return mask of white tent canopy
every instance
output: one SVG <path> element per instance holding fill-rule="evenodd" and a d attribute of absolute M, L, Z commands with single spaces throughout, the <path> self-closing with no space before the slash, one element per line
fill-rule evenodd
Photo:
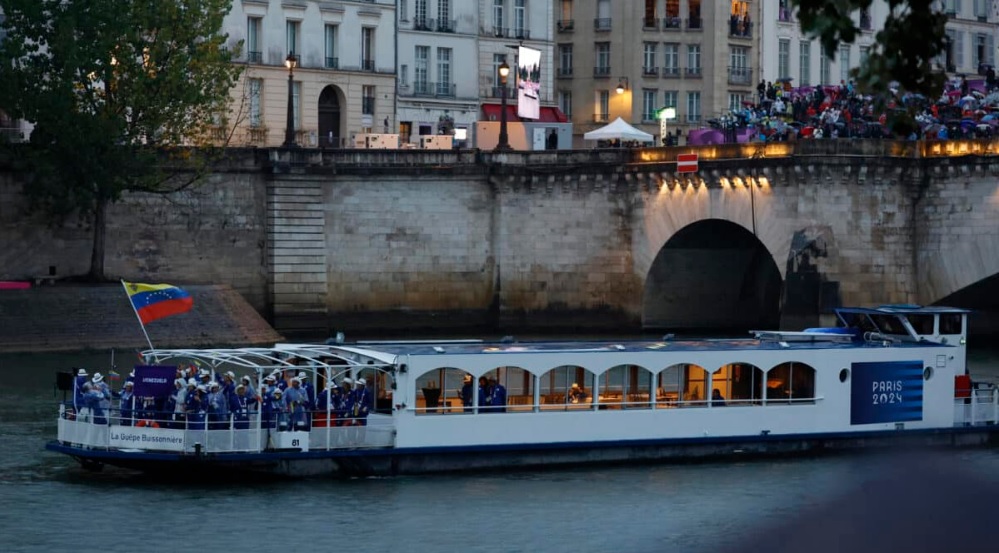
<path fill-rule="evenodd" d="M 589 140 L 632 140 L 644 142 L 653 142 L 655 138 L 651 135 L 633 127 L 619 117 L 608 125 L 584 134 L 584 139 Z"/>

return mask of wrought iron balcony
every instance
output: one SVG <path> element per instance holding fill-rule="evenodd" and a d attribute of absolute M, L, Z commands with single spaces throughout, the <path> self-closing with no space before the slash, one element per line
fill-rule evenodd
<path fill-rule="evenodd" d="M 747 67 L 734 66 L 728 68 L 728 82 L 731 84 L 751 84 L 752 71 L 751 68 Z"/>
<path fill-rule="evenodd" d="M 752 30 L 753 24 L 752 22 L 737 20 L 730 20 L 729 37 L 742 38 L 752 38 Z"/>
<path fill-rule="evenodd" d="M 607 123 L 609 120 L 609 115 L 606 113 L 595 113 L 593 116 L 593 121 L 596 123 Z"/>
<path fill-rule="evenodd" d="M 432 31 L 432 20 L 423 16 L 416 16 L 413 20 L 413 30 Z"/>
<path fill-rule="evenodd" d="M 498 37 L 508 37 L 510 34 L 509 29 L 504 28 L 500 26 L 493 26 L 493 36 Z"/>
<path fill-rule="evenodd" d="M 253 63 L 258 64 L 262 63 L 262 52 L 258 51 L 247 51 L 247 59 L 248 63 Z"/>
<path fill-rule="evenodd" d="M 699 16 L 695 18 L 689 18 L 686 20 L 687 24 L 686 23 L 686 28 L 690 30 L 701 30 L 703 27 L 703 20 Z"/>
<path fill-rule="evenodd" d="M 679 77 L 680 73 L 680 68 L 676 66 L 669 66 L 667 67 L 663 67 L 661 73 L 662 77 L 671 78 Z"/>
<path fill-rule="evenodd" d="M 700 78 L 702 75 L 702 67 L 686 67 L 685 70 L 685 77 L 693 77 Z"/>
<path fill-rule="evenodd" d="M 372 59 L 366 59 L 362 61 L 362 71 L 372 72 L 376 71 L 375 70 L 375 61 Z"/>
<path fill-rule="evenodd" d="M 530 40 L 530 30 L 526 28 L 520 27 L 522 28 L 512 28 L 512 38 L 523 40 Z"/>
<path fill-rule="evenodd" d="M 659 67 L 643 67 L 642 72 L 643 76 L 652 77 L 658 77 L 659 73 Z"/>
<path fill-rule="evenodd" d="M 557 77 L 569 77 L 573 76 L 573 67 L 563 67 L 559 66 L 557 72 Z"/>
<path fill-rule="evenodd" d="M 339 61 L 337 57 L 325 57 L 325 67 L 328 69 L 339 69 Z"/>
<path fill-rule="evenodd" d="M 516 93 L 515 89 L 511 87 L 507 87 L 493 86 L 487 90 L 488 98 L 503 98 L 504 87 L 506 92 L 506 98 L 511 99 L 516 97 Z"/>
<path fill-rule="evenodd" d="M 412 88 L 412 96 L 435 97 L 454 98 L 456 95 L 456 84 L 449 82 L 438 82 L 414 81 Z"/>
<path fill-rule="evenodd" d="M 594 77 L 608 77 L 611 72 L 610 66 L 594 66 Z"/>
<path fill-rule="evenodd" d="M 610 31 L 612 27 L 612 18 L 595 18 L 594 21 L 594 27 L 595 31 Z"/>
<path fill-rule="evenodd" d="M 682 21 L 680 17 L 676 16 L 668 16 L 663 18 L 662 23 L 662 30 L 677 30 L 681 29 L 682 25 Z"/>
<path fill-rule="evenodd" d="M 570 32 L 574 30 L 574 20 L 570 19 L 563 19 L 557 21 L 557 28 L 558 32 Z"/>
<path fill-rule="evenodd" d="M 657 18 L 653 17 L 643 17 L 643 30 L 659 30 Z"/>
<path fill-rule="evenodd" d="M 428 19 L 428 30 L 447 33 L 456 33 L 456 20 L 440 19 Z"/>

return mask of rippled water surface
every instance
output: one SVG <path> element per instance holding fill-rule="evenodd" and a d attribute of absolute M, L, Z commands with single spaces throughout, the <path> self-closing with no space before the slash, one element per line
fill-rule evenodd
<path fill-rule="evenodd" d="M 42 450 L 55 433 L 54 371 L 76 364 L 98 370 L 108 365 L 107 356 L 0 355 L 0 539 L 0 552 L 82 551 L 249 551 L 548 552 L 600 552 L 719 551 L 735 546 L 764 529 L 794 523 L 797 516 L 864 487 L 871 479 L 891 473 L 891 462 L 880 455 L 865 454 L 702 464 L 659 465 L 348 480 L 209 482 L 159 482 L 113 468 L 97 475 L 83 471 L 71 459 Z M 969 471 L 986 483 L 999 483 L 999 449 L 944 451 L 946 461 Z M 985 367 L 999 366 L 999 353 L 985 351 L 972 354 L 973 370 L 993 376 Z"/>

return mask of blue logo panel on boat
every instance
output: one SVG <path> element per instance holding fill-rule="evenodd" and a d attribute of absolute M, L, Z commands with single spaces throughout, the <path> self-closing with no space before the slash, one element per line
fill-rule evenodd
<path fill-rule="evenodd" d="M 892 422 L 917 421 L 922 419 L 923 393 L 923 369 L 921 361 L 894 361 L 892 362 L 860 362 L 852 364 L 851 413 L 851 425 Z"/>

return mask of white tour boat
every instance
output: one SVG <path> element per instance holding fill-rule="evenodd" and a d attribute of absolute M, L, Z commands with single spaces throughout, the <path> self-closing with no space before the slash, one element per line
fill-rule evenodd
<path fill-rule="evenodd" d="M 383 475 L 491 468 L 655 460 L 753 454 L 771 454 L 897 443 L 909 445 L 975 445 L 990 442 L 999 427 L 999 395 L 992 384 L 972 383 L 966 373 L 967 310 L 941 307 L 884 306 L 837 309 L 840 327 L 799 332 L 757 331 L 748 339 L 554 342 L 409 341 L 279 345 L 269 348 L 146 351 L 134 378 L 160 384 L 192 366 L 214 374 L 206 382 L 230 371 L 259 391 L 276 370 L 279 383 L 304 372 L 319 395 L 335 381 L 365 379 L 370 413 L 363 422 L 337 401 L 310 403 L 307 415 L 287 425 L 292 406 L 274 402 L 269 414 L 251 405 L 240 419 L 231 412 L 205 424 L 203 415 L 165 413 L 164 396 L 135 400 L 97 416 L 72 400 L 60 404 L 57 439 L 46 448 L 72 456 L 91 469 L 114 465 L 148 471 L 261 471 L 285 475 Z"/>

